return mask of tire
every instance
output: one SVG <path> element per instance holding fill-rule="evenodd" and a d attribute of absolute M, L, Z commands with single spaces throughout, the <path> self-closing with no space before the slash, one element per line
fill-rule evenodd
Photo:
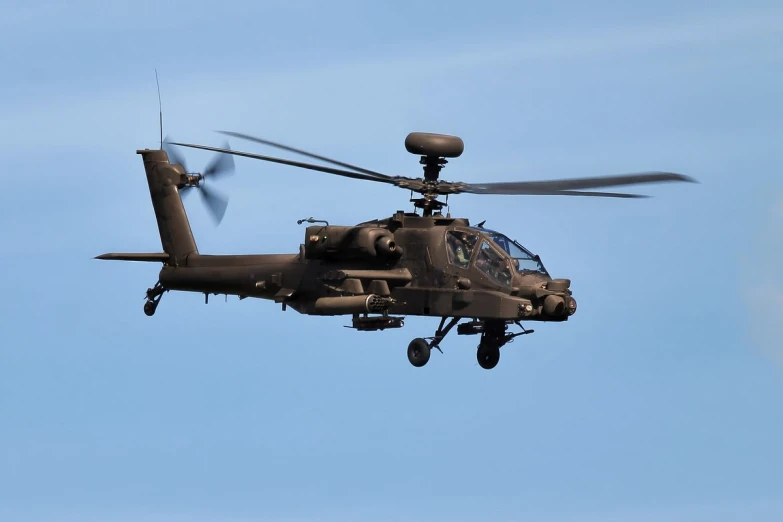
<path fill-rule="evenodd" d="M 427 341 L 421 338 L 417 338 L 412 340 L 408 347 L 407 351 L 409 362 L 415 367 L 423 367 L 430 359 L 431 350 Z"/>
<path fill-rule="evenodd" d="M 500 356 L 500 348 L 493 344 L 485 344 L 483 343 L 479 345 L 477 352 L 477 359 L 480 366 L 486 370 L 493 369 L 498 364 Z"/>

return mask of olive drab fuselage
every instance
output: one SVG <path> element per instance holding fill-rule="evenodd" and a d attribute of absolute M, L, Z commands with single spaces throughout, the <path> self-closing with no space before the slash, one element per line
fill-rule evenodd
<path fill-rule="evenodd" d="M 517 246 L 540 269 L 518 268 L 519 260 L 511 257 L 494 238 L 503 235 L 471 226 L 466 218 L 424 217 L 399 211 L 392 218 L 351 226 L 316 225 L 307 227 L 298 253 L 239 256 L 209 256 L 190 254 L 176 266 L 164 266 L 160 274 L 161 284 L 168 289 L 213 294 L 227 294 L 273 300 L 304 314 L 331 315 L 382 313 L 405 315 L 511 320 L 564 321 L 576 310 L 567 280 L 552 280 L 536 257 Z M 473 242 L 456 245 L 462 236 Z"/>

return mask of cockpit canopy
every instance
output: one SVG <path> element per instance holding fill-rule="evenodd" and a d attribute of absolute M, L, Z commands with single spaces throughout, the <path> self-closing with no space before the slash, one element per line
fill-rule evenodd
<path fill-rule="evenodd" d="M 448 258 L 449 262 L 467 270 L 472 260 L 476 268 L 501 285 L 507 286 L 511 284 L 512 276 L 512 270 L 521 274 L 538 273 L 550 277 L 540 260 L 517 242 L 498 232 L 469 226 L 466 230 L 451 230 L 446 233 L 446 239 Z"/>
<path fill-rule="evenodd" d="M 522 273 L 537 272 L 547 276 L 549 275 L 538 257 L 534 255 L 517 242 L 509 238 L 503 234 L 495 231 L 478 229 L 486 236 L 487 236 L 504 251 L 506 252 L 511 259 L 516 271 Z"/>

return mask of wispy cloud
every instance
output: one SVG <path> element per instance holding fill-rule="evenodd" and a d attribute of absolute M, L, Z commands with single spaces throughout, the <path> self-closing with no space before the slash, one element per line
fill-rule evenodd
<path fill-rule="evenodd" d="M 32 34 L 48 34 L 105 29 L 109 24 L 114 30 L 138 25 L 140 13 L 153 13 L 153 15 L 144 17 L 144 27 L 160 29 L 182 28 L 204 20 L 210 14 L 214 15 L 214 4 L 207 2 L 202 3 L 179 0 L 119 0 L 109 3 L 99 0 L 82 0 L 78 3 L 65 0 L 44 0 L 33 3 L 17 0 L 13 0 L 0 5 L 0 26 L 10 30 L 0 35 L 0 40 L 13 37 L 27 38 Z M 287 12 L 316 8 L 318 4 L 310 0 L 266 0 L 262 2 L 242 1 L 231 3 L 231 14 L 235 16 L 256 16 L 283 11 Z M 176 12 L 176 17 L 166 15 Z"/>
<path fill-rule="evenodd" d="M 677 60 L 688 60 L 688 51 L 738 41 L 758 39 L 783 33 L 783 10 L 773 10 L 733 13 L 675 21 L 619 26 L 607 26 L 573 32 L 564 29 L 546 30 L 495 37 L 490 41 L 455 42 L 423 52 L 416 46 L 399 48 L 386 55 L 363 56 L 277 69 L 260 67 L 255 62 L 243 67 L 233 66 L 205 77 L 203 72 L 195 72 L 189 77 L 168 78 L 162 70 L 164 103 L 175 98 L 177 107 L 187 107 L 183 115 L 168 113 L 184 127 L 192 123 L 185 120 L 193 107 L 202 107 L 197 121 L 262 118 L 276 127 L 296 119 L 290 108 L 272 100 L 297 99 L 296 105 L 310 104 L 300 112 L 309 111 L 308 120 L 330 119 L 311 111 L 326 111 L 330 107 L 352 107 L 359 113 L 365 105 L 377 109 L 377 100 L 385 100 L 390 115 L 399 113 L 407 98 L 443 97 L 441 89 L 427 89 L 423 75 L 441 76 L 450 72 L 464 74 L 483 69 L 490 70 L 524 63 L 531 66 L 576 59 L 582 61 L 618 55 L 631 57 L 678 49 Z M 151 69 L 148 74 L 120 80 L 113 89 L 105 86 L 98 92 L 69 92 L 65 89 L 50 96 L 31 96 L 3 109 L 7 132 L 0 132 L 0 138 L 18 149 L 30 145 L 28 136 L 34 136 L 52 120 L 75 122 L 79 127 L 110 133 L 115 139 L 136 136 L 152 119 L 146 115 L 155 112 L 154 82 Z M 51 139 L 65 147 L 81 140 L 79 132 L 69 129 Z M 36 11 L 23 10 L 16 16 L 36 16 Z M 226 100 L 254 101 L 252 105 L 231 103 Z M 773 49 L 760 48 L 760 52 L 780 52 Z M 112 123 L 106 121 L 106 114 L 111 114 Z M 350 78 L 350 85 L 344 86 L 346 78 Z"/>
<path fill-rule="evenodd" d="M 355 54 L 351 57 L 271 70 L 256 62 L 250 63 L 244 68 L 231 65 L 233 77 L 229 78 L 213 71 L 223 86 L 244 81 L 253 92 L 258 93 L 258 78 L 263 77 L 265 84 L 281 82 L 287 84 L 314 77 L 359 78 L 363 75 L 377 74 L 383 77 L 406 75 L 441 74 L 443 69 L 456 68 L 461 70 L 497 66 L 516 62 L 623 55 L 647 51 L 663 51 L 684 46 L 696 46 L 705 47 L 748 38 L 757 39 L 772 35 L 783 35 L 783 9 L 725 12 L 713 16 L 622 26 L 614 24 L 575 31 L 563 29 L 529 31 L 497 36 L 490 40 L 450 42 L 441 45 L 431 44 L 423 52 L 419 43 L 413 42 L 410 47 L 401 46 L 386 54 Z M 20 17 L 35 18 L 38 11 L 25 6 Z M 204 90 L 202 73 L 196 72 L 199 82 L 199 90 Z M 183 78 L 177 81 L 186 83 L 192 80 Z M 129 89 L 125 82 L 119 88 Z"/>
<path fill-rule="evenodd" d="M 761 215 L 756 228 L 752 233 L 753 241 L 749 250 L 745 252 L 741 261 L 743 293 L 749 315 L 750 338 L 757 347 L 783 367 L 783 194 L 776 205 L 766 213 Z"/>
<path fill-rule="evenodd" d="M 517 63 L 557 60 L 599 58 L 607 56 L 674 50 L 686 46 L 703 48 L 746 39 L 758 40 L 773 35 L 783 35 L 783 9 L 772 10 L 728 12 L 712 16 L 665 22 L 648 23 L 625 26 L 609 25 L 576 32 L 562 29 L 508 34 L 482 41 L 448 42 L 439 47 L 435 44 L 428 46 L 424 52 L 419 45 L 398 48 L 387 55 L 357 56 L 343 60 L 259 73 L 258 64 L 249 65 L 247 69 L 233 71 L 237 80 L 243 82 L 257 92 L 258 78 L 261 74 L 265 82 L 280 83 L 306 82 L 313 77 L 368 78 L 376 81 L 380 78 L 419 77 L 429 74 L 439 75 L 449 68 L 464 72 L 478 68 L 489 68 Z"/>
<path fill-rule="evenodd" d="M 757 38 L 772 34 L 783 34 L 783 10 L 729 13 L 704 18 L 628 26 L 597 27 L 589 31 L 545 34 L 541 33 L 517 35 L 512 39 L 498 41 L 439 56 L 433 56 L 431 61 L 462 67 L 475 67 L 520 61 L 577 57 L 594 57 L 604 55 L 633 53 L 643 51 L 672 49 L 685 45 L 707 46 L 749 37 Z"/>

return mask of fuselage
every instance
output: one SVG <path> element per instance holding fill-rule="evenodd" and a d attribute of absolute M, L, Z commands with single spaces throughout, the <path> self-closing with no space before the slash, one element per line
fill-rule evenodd
<path fill-rule="evenodd" d="M 576 310 L 567 280 L 553 280 L 537 257 L 503 234 L 471 226 L 466 218 L 426 217 L 399 212 L 392 217 L 349 227 L 318 225 L 308 226 L 298 254 L 206 255 L 194 253 L 175 266 L 163 266 L 159 280 L 167 289 L 214 294 L 227 294 L 273 300 L 304 314 L 331 315 L 368 313 L 381 310 L 392 314 L 483 318 L 513 320 L 565 320 Z"/>

